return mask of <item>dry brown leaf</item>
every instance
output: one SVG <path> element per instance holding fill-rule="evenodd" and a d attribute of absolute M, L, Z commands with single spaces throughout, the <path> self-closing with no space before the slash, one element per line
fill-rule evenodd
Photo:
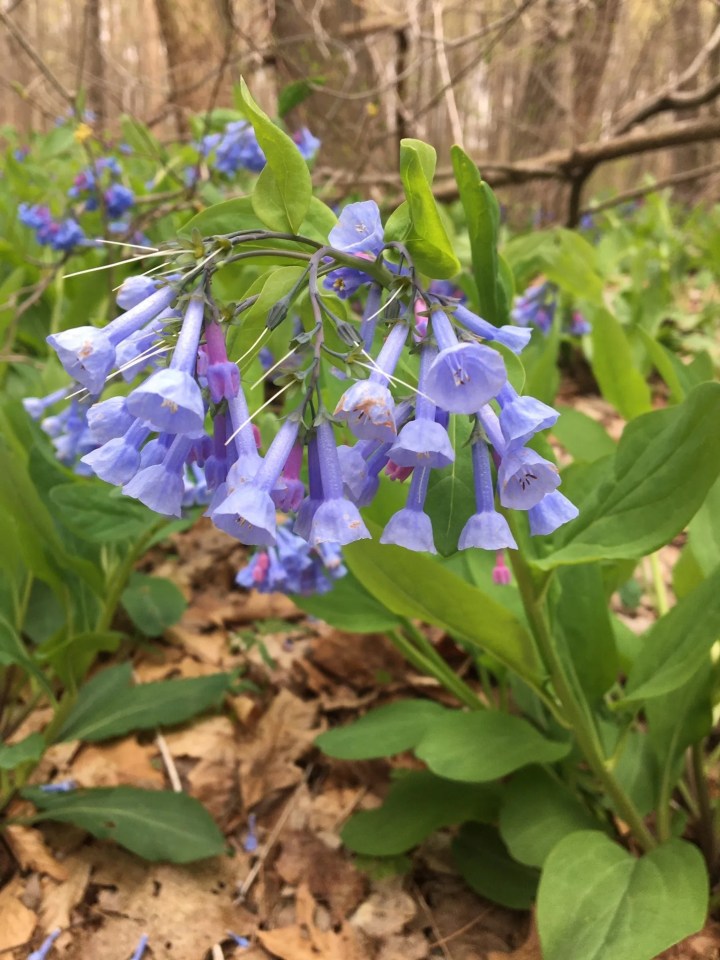
<path fill-rule="evenodd" d="M 406 934 L 392 936 L 384 943 L 376 960 L 422 960 L 428 956 L 429 945 L 425 936 L 419 930 Z"/>
<path fill-rule="evenodd" d="M 11 824 L 6 827 L 4 834 L 5 839 L 23 870 L 32 870 L 43 873 L 60 881 L 66 880 L 68 876 L 66 869 L 54 856 L 46 844 L 42 833 L 37 829 L 15 824 Z"/>
<path fill-rule="evenodd" d="M 306 887 L 300 887 L 297 896 L 297 908 L 298 922 L 294 925 L 266 931 L 259 930 L 256 935 L 266 950 L 281 960 L 367 960 L 368 954 L 354 930 L 345 923 L 337 933 L 333 929 L 321 930 L 314 922 L 315 903 Z"/>
<path fill-rule="evenodd" d="M 355 690 L 376 687 L 378 674 L 388 674 L 394 679 L 402 679 L 407 668 L 403 658 L 386 638 L 379 634 L 357 634 L 345 633 L 334 629 L 318 627 L 318 635 L 313 643 L 311 657 L 315 666 L 319 667 L 332 677 L 339 679 Z"/>
<path fill-rule="evenodd" d="M 214 943 L 224 940 L 228 930 L 250 937 L 256 923 L 246 911 L 232 903 L 238 880 L 238 859 L 216 858 L 187 866 L 164 864 L 145 864 L 121 850 L 92 845 L 82 851 L 88 863 L 94 866 L 91 882 L 97 901 L 92 914 L 105 917 L 102 925 L 81 928 L 74 934 L 72 947 L 64 954 L 64 960 L 89 960 L 131 956 L 143 932 L 149 936 L 153 960 L 194 960 L 208 955 Z"/>
<path fill-rule="evenodd" d="M 303 756 L 319 731 L 315 726 L 317 711 L 316 704 L 303 701 L 287 690 L 281 690 L 250 735 L 253 739 L 248 739 L 241 747 L 240 769 L 242 794 L 245 808 L 250 808 L 271 793 L 297 784 L 302 779 L 302 772 L 295 762 Z"/>
<path fill-rule="evenodd" d="M 537 927 L 534 921 L 531 926 L 526 940 L 516 949 L 509 953 L 502 951 L 493 951 L 488 954 L 488 960 L 542 960 L 542 955 Z"/>
<path fill-rule="evenodd" d="M 130 785 L 142 788 L 155 789 L 164 787 L 163 773 L 152 764 L 152 759 L 157 753 L 157 749 L 152 745 L 142 746 L 133 738 L 128 738 L 107 744 L 85 746 L 74 761 L 71 774 L 80 786 L 89 787 L 111 787 L 121 785 Z"/>
<path fill-rule="evenodd" d="M 382 883 L 376 891 L 364 902 L 360 905 L 349 921 L 352 926 L 371 938 L 384 939 L 401 932 L 417 913 L 417 906 L 413 898 L 401 889 L 402 881 L 396 877 Z"/>
<path fill-rule="evenodd" d="M 23 904 L 21 898 L 24 891 L 24 883 L 20 877 L 14 877 L 0 892 L 0 952 L 28 943 L 37 924 L 37 918 L 35 913 Z"/>
<path fill-rule="evenodd" d="M 210 633 L 200 633 L 195 630 L 186 629 L 181 623 L 168 629 L 165 634 L 165 638 L 171 642 L 183 648 L 189 655 L 218 668 L 222 667 L 229 659 L 229 647 L 226 632 L 222 630 L 216 630 Z"/>
<path fill-rule="evenodd" d="M 283 835 L 281 853 L 275 865 L 280 877 L 286 882 L 296 887 L 303 879 L 315 900 L 321 900 L 329 905 L 334 923 L 344 919 L 357 905 L 363 897 L 366 887 L 366 880 L 341 851 L 331 849 L 309 831 L 291 831 Z"/>
<path fill-rule="evenodd" d="M 46 933 L 59 927 L 64 929 L 70 926 L 72 912 L 82 900 L 90 877 L 90 865 L 85 857 L 73 854 L 69 856 L 65 862 L 68 874 L 67 881 L 58 885 L 51 881 L 46 881 L 43 891 L 42 901 L 39 912 L 41 924 Z"/>

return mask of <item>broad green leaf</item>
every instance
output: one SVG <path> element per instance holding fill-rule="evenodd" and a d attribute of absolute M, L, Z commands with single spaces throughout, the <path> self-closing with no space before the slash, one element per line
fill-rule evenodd
<path fill-rule="evenodd" d="M 39 809 L 34 821 L 50 820 L 74 824 L 101 840 L 110 839 L 146 860 L 186 863 L 221 854 L 227 849 L 224 837 L 207 811 L 198 801 L 184 793 L 146 790 L 123 786 L 112 788 L 83 789 L 67 793 L 46 793 L 37 788 L 25 788 L 21 794 Z"/>
<path fill-rule="evenodd" d="M 267 324 L 268 313 L 280 300 L 291 292 L 304 272 L 302 267 L 287 266 L 275 268 L 265 273 L 254 282 L 246 292 L 247 296 L 257 295 L 257 299 L 238 319 L 229 329 L 227 341 L 229 358 L 234 359 L 244 356 L 243 366 L 247 365 L 261 350 L 263 343 L 257 341 Z"/>
<path fill-rule="evenodd" d="M 390 856 L 410 850 L 436 830 L 469 820 L 491 821 L 496 817 L 498 808 L 498 790 L 494 786 L 455 783 L 435 776 L 427 771 L 403 771 L 393 784 L 381 807 L 355 814 L 343 828 L 341 835 L 344 843 L 350 849 L 363 855 Z"/>
<path fill-rule="evenodd" d="M 647 632 L 641 651 L 629 675 L 625 692 L 625 701 L 634 703 L 670 693 L 687 682 L 707 657 L 713 644 L 720 636 L 720 566 L 714 573 L 689 594 L 684 597 Z"/>
<path fill-rule="evenodd" d="M 692 547 L 693 554 L 704 575 L 709 575 L 720 562 L 720 479 L 710 489 L 705 500 L 688 526 L 689 541 Z"/>
<path fill-rule="evenodd" d="M 370 539 L 350 545 L 344 551 L 345 559 L 352 572 L 367 590 L 392 612 L 405 617 L 418 619 L 442 627 L 476 647 L 485 649 L 532 684 L 540 681 L 542 670 L 531 636 L 523 624 L 505 608 L 446 569 L 429 556 L 411 553 L 399 547 L 378 544 Z"/>
<path fill-rule="evenodd" d="M 334 626 L 342 630 L 359 633 L 369 633 L 389 631 L 398 627 L 401 623 L 401 619 L 389 611 L 369 593 L 362 586 L 350 572 L 334 583 L 331 590 L 323 594 L 293 596 L 293 600 L 298 607 Z"/>
<path fill-rule="evenodd" d="M 356 721 L 347 726 L 330 730 L 320 735 L 315 742 L 322 751 L 332 757 L 348 760 L 368 759 L 390 756 L 414 748 L 421 739 L 427 728 L 446 713 L 445 709 L 435 702 L 427 700 L 405 700 L 372 710 Z"/>
<path fill-rule="evenodd" d="M 16 744 L 0 744 L 0 770 L 12 770 L 24 763 L 30 762 L 35 763 L 41 758 L 45 748 L 45 741 L 40 733 L 33 733 Z"/>
<path fill-rule="evenodd" d="M 628 419 L 638 416 L 652 409 L 649 386 L 636 368 L 630 345 L 622 327 L 616 318 L 606 309 L 602 307 L 593 310 L 590 316 L 592 327 L 592 352 L 591 365 L 603 395 L 619 412 L 622 416 Z"/>
<path fill-rule="evenodd" d="M 619 661 L 600 567 L 596 564 L 585 564 L 561 568 L 557 573 L 560 595 L 553 607 L 558 649 L 571 666 L 571 671 L 586 698 L 592 702 L 600 700 L 602 696 L 617 680 L 619 669 Z"/>
<path fill-rule="evenodd" d="M 589 416 L 574 408 L 559 405 L 560 417 L 550 431 L 565 448 L 575 461 L 593 462 L 601 457 L 614 454 L 617 446 L 607 433 L 601 423 Z"/>
<path fill-rule="evenodd" d="M 473 274 L 477 288 L 479 300 L 478 304 L 481 317 L 498 326 L 507 320 L 501 309 L 501 305 L 497 243 L 499 216 L 497 201 L 489 187 L 483 181 L 477 166 L 459 146 L 455 145 L 451 149 L 452 164 L 468 229 L 472 258 Z"/>
<path fill-rule="evenodd" d="M 433 773 L 448 779 L 469 782 L 483 782 L 494 780 L 522 767 L 535 763 L 551 763 L 567 755 L 570 743 L 548 740 L 526 721 L 519 717 L 494 711 L 484 711 L 473 713 L 450 712 L 432 721 L 415 748 L 416 755 L 425 762 Z"/>
<path fill-rule="evenodd" d="M 132 686 L 132 664 L 124 663 L 100 671 L 82 686 L 71 711 L 74 726 L 82 726 L 86 721 L 90 722 L 96 717 L 101 715 L 106 702 L 111 702 L 126 693 Z M 64 735 L 65 723 L 57 733 L 55 739 L 59 741 Z"/>
<path fill-rule="evenodd" d="M 55 487 L 50 491 L 50 498 L 60 512 L 63 524 L 81 539 L 96 543 L 114 543 L 137 538 L 157 522 L 156 515 L 136 502 L 126 497 L 118 497 L 110 486 L 89 481 L 79 481 Z"/>
<path fill-rule="evenodd" d="M 472 425 L 461 421 L 459 417 L 452 417 L 448 427 L 449 436 L 455 451 L 455 460 L 446 467 L 431 472 L 425 509 L 432 520 L 435 545 L 441 556 L 448 557 L 457 553 L 459 536 L 467 520 L 476 510 L 471 451 L 469 441 Z"/>
<path fill-rule="evenodd" d="M 525 394 L 532 396 L 550 405 L 554 403 L 558 388 L 560 379 L 558 360 L 560 346 L 560 334 L 559 323 L 555 320 L 547 337 L 538 329 L 534 330 L 530 343 L 523 352 L 522 362 L 526 373 Z"/>
<path fill-rule="evenodd" d="M 681 402 L 695 383 L 689 371 L 679 358 L 657 341 L 643 327 L 637 326 L 637 333 L 642 341 L 654 366 L 669 388 L 671 400 L 675 403 Z"/>
<path fill-rule="evenodd" d="M 460 873 L 471 888 L 480 895 L 512 909 L 528 909 L 534 900 L 540 871 L 519 863 L 512 859 L 496 829 L 490 826 L 472 822 L 464 825 L 452 844 L 453 859 Z"/>
<path fill-rule="evenodd" d="M 499 824 L 500 834 L 513 858 L 529 866 L 541 867 L 554 847 L 567 835 L 580 830 L 601 829 L 601 825 L 587 810 L 569 788 L 542 768 L 530 767 L 515 774 L 503 790 Z"/>
<path fill-rule="evenodd" d="M 25 646 L 18 631 L 0 611 L 0 666 L 18 665 L 36 680 L 50 696 L 54 698 L 53 692 L 47 679 Z"/>
<path fill-rule="evenodd" d="M 124 633 L 108 630 L 100 631 L 94 630 L 75 633 L 71 628 L 66 627 L 54 635 L 37 650 L 35 656 L 40 663 L 50 664 L 64 685 L 69 686 L 76 684 L 81 680 L 96 659 L 99 652 L 115 652 L 125 637 Z"/>
<path fill-rule="evenodd" d="M 121 604 L 137 629 L 147 636 L 160 636 L 165 629 L 178 621 L 187 607 L 187 602 L 178 587 L 168 579 L 164 578 L 135 573 L 121 596 Z"/>
<path fill-rule="evenodd" d="M 720 471 L 720 446 L 717 442 L 717 424 L 720 420 L 720 384 L 708 383 L 696 387 L 682 404 L 646 414 L 628 424 L 619 443 L 613 466 L 613 475 L 598 484 L 588 497 L 578 504 L 581 516 L 570 524 L 558 550 L 536 563 L 546 569 L 559 565 L 582 563 L 599 559 L 630 558 L 646 555 L 668 542 L 684 528 L 701 505 Z M 605 461 L 601 460 L 588 469 L 602 477 L 606 470 Z"/>
<path fill-rule="evenodd" d="M 641 815 L 647 815 L 654 809 L 657 803 L 659 777 L 658 766 L 647 735 L 644 731 L 632 729 L 620 737 L 618 758 L 608 763 L 612 767 L 615 778 L 638 810 Z"/>
<path fill-rule="evenodd" d="M 428 145 L 419 146 L 416 140 L 402 140 L 401 145 L 400 170 L 410 215 L 411 229 L 405 242 L 418 270 L 436 279 L 450 278 L 460 272 L 461 266 L 454 252 L 438 210 L 431 186 L 431 180 L 427 174 L 430 168 Z"/>
<path fill-rule="evenodd" d="M 65 720 L 56 736 L 59 741 L 73 740 L 100 741 L 137 730 L 178 724 L 201 712 L 219 704 L 230 686 L 231 675 L 224 673 L 186 679 L 164 681 L 135 685 L 113 685 L 101 700 L 91 686 L 102 681 L 103 685 L 110 683 L 104 675 L 120 668 L 110 668 L 101 672 L 83 688 L 74 708 Z M 121 674 L 121 678 L 127 678 L 127 674 Z"/>
<path fill-rule="evenodd" d="M 203 237 L 227 234 L 244 230 L 254 230 L 263 231 L 267 229 L 266 225 L 255 215 L 250 197 L 236 197 L 213 205 L 192 217 L 180 230 L 180 236 L 189 237 L 198 232 Z"/>
<path fill-rule="evenodd" d="M 272 230 L 298 232 L 310 205 L 312 193 L 312 184 L 306 161 L 302 157 L 292 139 L 279 128 L 259 107 L 250 94 L 245 82 L 240 80 L 240 97 L 246 113 L 255 131 L 259 145 L 265 154 L 267 162 L 256 183 L 252 198 L 253 208 L 260 219 Z"/>
<path fill-rule="evenodd" d="M 599 832 L 580 831 L 567 837 L 557 845 L 546 860 L 538 893 L 538 925 L 544 960 L 650 960 L 663 950 L 700 929 L 705 921 L 708 898 L 708 879 L 702 856 L 696 847 L 680 840 L 671 840 L 638 860 Z"/>

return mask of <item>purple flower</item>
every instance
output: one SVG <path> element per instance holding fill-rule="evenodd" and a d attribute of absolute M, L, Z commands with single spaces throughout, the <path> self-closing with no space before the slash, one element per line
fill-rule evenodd
<path fill-rule="evenodd" d="M 311 133 L 307 127 L 302 127 L 293 133 L 292 138 L 296 145 L 298 150 L 305 160 L 311 160 L 318 151 L 321 145 L 321 141 Z"/>
<path fill-rule="evenodd" d="M 323 492 L 317 434 L 313 433 L 309 438 L 308 447 L 308 464 L 309 496 L 304 499 L 300 505 L 293 526 L 293 533 L 304 540 L 309 541 L 312 523 L 315 513 L 323 501 Z"/>
<path fill-rule="evenodd" d="M 218 527 L 246 544 L 268 546 L 275 544 L 276 524 L 276 508 L 270 493 L 276 484 L 296 441 L 300 425 L 298 418 L 290 418 L 283 423 L 252 479 L 236 488 L 212 512 L 212 520 Z"/>
<path fill-rule="evenodd" d="M 61 930 L 59 928 L 52 931 L 43 942 L 39 948 L 28 956 L 27 960 L 46 960 L 47 957 L 55 942 L 61 934 Z"/>
<path fill-rule="evenodd" d="M 55 350 L 62 365 L 66 372 L 85 387 L 90 393 L 99 394 L 103 389 L 107 376 L 115 362 L 115 349 L 106 330 L 86 326 L 73 328 L 66 331 L 48 336 L 47 341 Z"/>
<path fill-rule="evenodd" d="M 123 493 L 138 500 L 154 511 L 163 515 L 180 517 L 185 492 L 184 477 L 184 466 L 193 443 L 187 436 L 177 435 L 161 463 L 140 469 L 123 487 Z"/>
<path fill-rule="evenodd" d="M 460 303 L 455 309 L 454 314 L 455 319 L 471 332 L 487 340 L 498 342 L 517 354 L 521 353 L 531 338 L 532 332 L 526 328 L 508 325 L 496 327 L 473 313 Z"/>
<path fill-rule="evenodd" d="M 303 460 L 304 446 L 302 442 L 296 441 L 289 455 L 280 477 L 271 494 L 278 509 L 284 512 L 296 512 L 305 495 L 305 488 L 300 478 L 300 472 Z"/>
<path fill-rule="evenodd" d="M 517 549 L 517 545 L 513 537 L 506 520 L 495 508 L 494 493 L 488 447 L 483 438 L 475 437 L 472 447 L 472 456 L 477 512 L 470 517 L 462 530 L 458 544 L 460 550 L 475 548 L 490 550 L 500 550 L 506 547 Z"/>
<path fill-rule="evenodd" d="M 174 433 L 193 434 L 202 433 L 205 413 L 201 390 L 191 373 L 195 366 L 204 312 L 204 299 L 193 297 L 188 305 L 170 366 L 153 374 L 127 397 L 127 408 L 132 415 L 138 417 L 156 430 Z"/>
<path fill-rule="evenodd" d="M 236 396 L 240 387 L 240 377 L 238 365 L 229 361 L 226 350 L 225 338 L 221 326 L 214 321 L 206 326 L 205 331 L 207 358 L 207 368 L 205 372 L 212 401 L 218 403 L 224 399 L 230 399 Z"/>
<path fill-rule="evenodd" d="M 35 420 L 39 420 L 47 408 L 54 405 L 67 397 L 69 389 L 65 387 L 51 393 L 43 398 L 32 397 L 23 399 L 22 403 L 24 408 L 30 417 Z"/>
<path fill-rule="evenodd" d="M 158 286 L 158 281 L 151 277 L 142 275 L 129 277 L 124 280 L 116 295 L 116 303 L 122 310 L 127 310 L 137 305 L 155 292 Z"/>
<path fill-rule="evenodd" d="M 555 490 L 549 493 L 537 504 L 530 508 L 528 514 L 531 536 L 551 534 L 562 525 L 576 518 L 579 512 L 575 505 L 559 491 Z"/>
<path fill-rule="evenodd" d="M 341 396 L 335 411 L 335 416 L 346 422 L 354 435 L 361 439 L 373 439 L 383 442 L 392 442 L 395 438 L 397 431 L 394 415 L 395 403 L 389 390 L 386 385 L 396 366 L 402 353 L 409 329 L 407 324 L 400 322 L 393 326 L 373 366 L 373 370 L 368 380 L 356 383 Z"/>
<path fill-rule="evenodd" d="M 513 450 L 523 446 L 538 433 L 553 426 L 559 417 L 558 411 L 530 396 L 519 396 L 510 384 L 505 384 L 497 396 L 501 409 L 499 420 L 502 433 L 509 450 Z"/>
<path fill-rule="evenodd" d="M 495 564 L 491 575 L 493 583 L 498 586 L 508 586 L 511 582 L 511 572 L 505 563 L 504 551 L 501 550 L 497 552 Z"/>
<path fill-rule="evenodd" d="M 429 371 L 437 355 L 437 350 L 431 344 L 427 343 L 422 345 L 415 420 L 408 422 L 399 433 L 389 455 L 393 462 L 403 467 L 426 466 L 434 468 L 442 468 L 453 462 L 455 455 L 445 427 L 435 420 L 436 406 L 426 393 Z"/>
<path fill-rule="evenodd" d="M 134 422 L 134 418 L 127 411 L 125 398 L 120 396 L 110 398 L 95 404 L 88 410 L 87 418 L 89 431 L 96 443 L 103 444 L 114 438 L 120 437 L 128 431 Z"/>
<path fill-rule="evenodd" d="M 132 424 L 124 435 L 110 439 L 101 446 L 82 457 L 81 462 L 87 465 L 96 476 L 109 483 L 120 486 L 129 482 L 140 469 L 140 449 L 151 431 L 138 420 L 133 420 Z"/>
<path fill-rule="evenodd" d="M 329 233 L 329 244 L 339 250 L 356 255 L 363 253 L 374 258 L 378 255 L 384 244 L 383 229 L 378 205 L 372 200 L 348 204 L 342 210 L 337 223 Z"/>
<path fill-rule="evenodd" d="M 314 515 L 310 533 L 310 543 L 314 546 L 327 542 L 345 545 L 360 539 L 370 538 L 370 534 L 365 525 L 356 506 L 349 500 L 343 496 L 343 484 L 338 455 L 333 434 L 333 428 L 329 421 L 323 419 L 317 427 L 318 449 L 323 492 L 323 500 Z"/>
<path fill-rule="evenodd" d="M 380 539 L 380 544 L 394 544 L 416 552 L 436 553 L 430 517 L 423 510 L 427 491 L 430 472 L 429 466 L 414 469 L 410 485 L 406 507 L 394 514 L 387 523 Z"/>
<path fill-rule="evenodd" d="M 114 183 L 105 191 L 104 196 L 105 208 L 109 216 L 114 219 L 122 217 L 124 213 L 131 208 L 134 203 L 135 198 L 132 190 L 119 183 Z"/>
<path fill-rule="evenodd" d="M 472 414 L 496 394 L 508 378 L 501 355 L 488 347 L 475 343 L 459 343 L 448 318 L 442 311 L 434 310 L 432 316 L 432 327 L 440 352 L 428 371 L 425 391 L 436 404 L 449 412 Z"/>
<path fill-rule="evenodd" d="M 557 467 L 531 449 L 522 448 L 503 454 L 498 471 L 498 486 L 501 505 L 512 509 L 527 510 L 539 503 L 545 495 L 555 490 L 560 483 Z"/>
<path fill-rule="evenodd" d="M 583 336 L 589 334 L 592 329 L 591 324 L 583 314 L 576 310 L 573 312 L 570 327 L 571 334 L 578 336 Z"/>

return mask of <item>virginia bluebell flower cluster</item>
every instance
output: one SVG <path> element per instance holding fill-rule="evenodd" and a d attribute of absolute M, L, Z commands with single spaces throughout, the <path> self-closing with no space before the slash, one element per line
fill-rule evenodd
<path fill-rule="evenodd" d="M 338 580 L 346 574 L 347 570 L 342 561 L 341 547 L 333 543 L 320 543 L 314 548 L 304 539 L 292 532 L 292 520 L 278 526 L 275 546 L 260 548 L 255 552 L 250 561 L 236 576 L 236 584 L 247 589 L 254 589 L 262 593 L 278 592 L 305 596 L 326 593 L 332 588 L 333 581 Z"/>
<path fill-rule="evenodd" d="M 122 167 L 117 159 L 111 155 L 99 158 L 90 166 L 81 171 L 75 178 L 73 184 L 68 191 L 69 198 L 82 202 L 81 212 L 98 210 L 101 204 L 111 221 L 110 226 L 112 232 L 124 232 L 130 225 L 121 219 L 131 210 L 135 202 L 134 192 L 120 181 L 123 175 Z"/>
<path fill-rule="evenodd" d="M 87 243 L 84 231 L 74 218 L 55 219 L 47 206 L 40 204 L 30 205 L 26 203 L 21 203 L 18 208 L 18 218 L 22 224 L 34 230 L 37 242 L 43 246 L 49 246 L 54 250 L 66 252 Z"/>
<path fill-rule="evenodd" d="M 265 155 L 259 144 L 253 127 L 245 120 L 229 122 L 222 133 L 207 134 L 197 146 L 201 157 L 210 157 L 214 152 L 214 157 L 211 164 L 218 172 L 228 177 L 234 177 L 241 168 L 255 174 L 261 172 L 266 162 Z M 308 161 L 314 158 L 320 146 L 320 141 L 304 126 L 294 133 L 292 137 L 301 155 Z"/>
<path fill-rule="evenodd" d="M 71 401 L 89 404 L 86 429 L 96 446 L 80 458 L 95 474 L 163 515 L 178 516 L 187 502 L 209 502 L 207 513 L 215 525 L 240 541 L 261 548 L 237 582 L 260 589 L 322 590 L 343 571 L 340 547 L 371 536 L 359 510 L 373 501 L 383 472 L 408 484 L 407 503 L 386 524 L 380 542 L 435 553 L 433 526 L 424 506 L 434 472 L 451 466 L 457 455 L 447 430 L 452 416 L 471 419 L 470 447 L 475 485 L 475 511 L 466 520 L 457 547 L 500 551 L 517 546 L 502 508 L 527 512 L 532 534 L 548 534 L 578 513 L 560 491 L 558 469 L 528 445 L 534 436 L 556 423 L 557 411 L 532 397 L 519 395 L 510 383 L 499 345 L 517 354 L 525 348 L 532 331 L 517 325 L 494 327 L 439 285 L 421 286 L 403 244 L 385 242 L 378 206 L 369 201 L 346 206 L 330 235 L 330 247 L 299 237 L 316 252 L 301 254 L 307 267 L 300 282 L 267 315 L 267 330 L 287 323 L 291 363 L 273 387 L 277 397 L 293 387 L 295 398 L 262 456 L 237 364 L 228 357 L 226 335 L 256 298 L 251 297 L 224 314 L 212 295 L 213 260 L 232 256 L 247 236 L 256 248 L 262 238 L 256 230 L 209 239 L 195 257 L 196 265 L 159 283 L 145 276 L 125 282 L 117 299 L 126 311 L 102 329 L 84 325 L 48 337 L 64 368 L 84 392 Z M 333 412 L 325 409 L 320 385 L 321 362 L 326 356 L 332 368 L 344 365 L 349 381 Z M 356 325 L 337 316 L 318 282 L 323 275 L 325 287 L 343 298 L 352 290 L 366 289 L 364 313 Z M 298 330 L 291 308 L 301 289 L 309 298 L 313 322 Z M 128 396 L 99 399 L 109 379 L 121 375 L 133 383 Z M 348 347 L 346 354 L 325 345 L 324 337 L 328 324 Z M 294 517 L 278 523 L 278 512 Z M 288 236 L 265 232 L 268 239 Z M 496 579 L 506 576 L 500 563 Z"/>
<path fill-rule="evenodd" d="M 538 282 L 528 287 L 523 294 L 516 297 L 512 313 L 512 317 L 515 323 L 521 326 L 537 326 L 545 336 L 550 334 L 556 315 L 565 320 L 565 312 L 560 307 L 558 286 L 549 282 Z M 578 337 L 588 334 L 591 330 L 591 325 L 585 316 L 578 310 L 573 310 L 565 327 L 565 332 Z"/>

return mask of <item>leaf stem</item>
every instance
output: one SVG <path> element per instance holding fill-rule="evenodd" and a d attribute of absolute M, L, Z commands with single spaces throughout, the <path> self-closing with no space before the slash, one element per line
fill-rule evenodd
<path fill-rule="evenodd" d="M 432 676 L 462 703 L 473 710 L 483 709 L 484 705 L 471 688 L 460 679 L 434 649 L 427 639 L 410 624 L 406 621 L 403 630 L 392 630 L 389 635 L 393 643 L 399 651 L 412 665 L 425 674 Z M 412 636 L 413 640 L 409 639 L 404 630 Z"/>

